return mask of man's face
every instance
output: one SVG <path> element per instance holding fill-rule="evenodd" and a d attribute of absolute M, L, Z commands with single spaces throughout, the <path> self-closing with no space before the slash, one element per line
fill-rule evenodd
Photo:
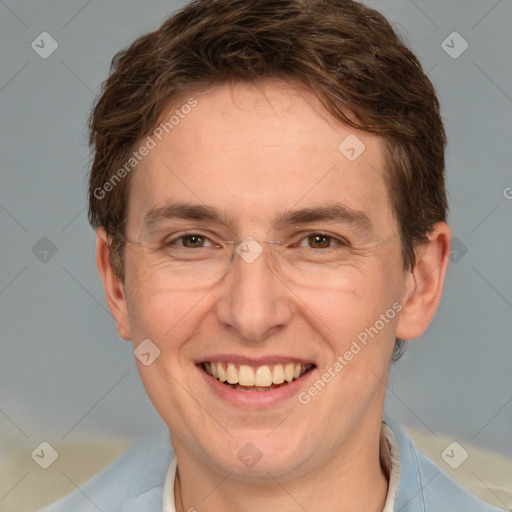
<path fill-rule="evenodd" d="M 385 387 L 407 275 L 403 270 L 400 243 L 385 184 L 381 143 L 378 138 L 336 123 L 312 93 L 301 92 L 281 82 L 268 81 L 257 86 L 244 84 L 215 86 L 195 96 L 198 104 L 168 132 L 138 165 L 132 177 L 126 237 L 144 246 L 128 243 L 126 250 L 125 291 L 130 335 L 136 345 L 149 338 L 161 353 L 148 367 L 138 362 L 142 381 L 151 400 L 170 429 L 175 450 L 239 476 L 301 475 L 328 459 L 333 450 L 348 450 L 380 427 Z M 232 362 L 231 377 L 245 379 L 248 371 L 278 380 L 287 363 L 313 365 L 302 377 L 267 391 L 243 391 L 227 385 L 206 372 L 204 362 L 221 363 L 224 370 Z M 224 241 L 239 241 L 251 236 L 259 243 L 243 247 L 250 251 L 264 251 L 252 261 L 236 252 L 221 265 L 225 272 L 218 274 L 218 263 L 194 260 L 194 250 L 218 259 Z M 164 209 L 177 203 L 213 207 L 221 213 L 223 220 L 164 217 Z M 173 249 L 162 249 L 162 244 L 185 232 L 199 235 L 176 241 Z M 338 216 L 323 218 L 312 210 L 331 208 Z M 181 102 L 161 117 L 166 121 Z"/>

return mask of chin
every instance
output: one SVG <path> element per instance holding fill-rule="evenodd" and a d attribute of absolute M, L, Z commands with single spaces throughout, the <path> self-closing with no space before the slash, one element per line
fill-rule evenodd
<path fill-rule="evenodd" d="M 216 445 L 221 448 L 212 450 L 212 446 L 205 447 L 209 452 L 207 456 L 208 463 L 213 464 L 224 472 L 231 474 L 230 478 L 236 478 L 244 481 L 253 482 L 257 481 L 268 482 L 269 475 L 276 478 L 283 477 L 295 471 L 300 464 L 304 454 L 304 449 L 300 450 L 297 446 L 286 441 L 285 436 L 277 436 L 271 442 L 268 437 L 268 432 L 263 434 L 259 432 L 255 434 L 249 432 L 245 435 L 240 432 L 228 441 L 220 442 Z"/>

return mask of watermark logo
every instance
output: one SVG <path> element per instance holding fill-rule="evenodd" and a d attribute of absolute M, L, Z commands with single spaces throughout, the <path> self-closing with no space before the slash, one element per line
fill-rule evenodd
<path fill-rule="evenodd" d="M 356 160 L 366 149 L 365 145 L 360 138 L 359 138 L 354 134 L 350 134 L 339 144 L 338 149 L 348 160 L 352 162 Z"/>
<path fill-rule="evenodd" d="M 247 442 L 237 453 L 237 456 L 242 463 L 249 468 L 253 467 L 262 457 L 261 451 L 251 442 Z"/>
<path fill-rule="evenodd" d="M 255 239 L 251 237 L 247 237 L 237 246 L 236 251 L 239 256 L 247 263 L 252 263 L 263 253 L 263 249 L 259 243 Z"/>
<path fill-rule="evenodd" d="M 451 263 L 458 263 L 465 255 L 468 251 L 468 247 L 457 237 L 453 237 L 451 241 L 450 258 Z"/>
<path fill-rule="evenodd" d="M 453 469 L 457 469 L 469 458 L 469 454 L 457 441 L 453 441 L 442 451 L 441 456 L 445 463 L 449 465 Z"/>
<path fill-rule="evenodd" d="M 59 455 L 57 451 L 53 447 L 49 442 L 43 441 L 35 448 L 31 454 L 32 459 L 43 469 L 47 469 L 58 459 Z"/>
<path fill-rule="evenodd" d="M 467 41 L 457 32 L 452 32 L 441 44 L 442 49 L 453 59 L 459 58 L 467 49 L 469 45 Z"/>
<path fill-rule="evenodd" d="M 31 47 L 42 59 L 46 59 L 50 57 L 57 49 L 59 45 L 57 41 L 47 32 L 42 32 L 31 42 Z"/>
<path fill-rule="evenodd" d="M 149 339 L 145 339 L 135 348 L 134 353 L 135 357 L 145 366 L 149 366 L 159 357 L 161 352 L 159 348 Z"/>
<path fill-rule="evenodd" d="M 57 253 L 58 249 L 56 245 L 47 237 L 42 237 L 32 248 L 32 253 L 43 263 L 47 263 Z"/>

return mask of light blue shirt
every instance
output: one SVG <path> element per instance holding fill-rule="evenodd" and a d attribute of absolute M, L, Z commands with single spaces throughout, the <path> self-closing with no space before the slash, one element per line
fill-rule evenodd
<path fill-rule="evenodd" d="M 165 437 L 156 439 L 144 439 L 131 446 L 121 457 L 78 490 L 56 503 L 45 508 L 39 512 L 98 512 L 98 508 L 103 512 L 162 512 L 164 500 L 164 488 L 167 476 L 167 490 L 173 486 L 175 463 L 171 464 L 173 453 L 169 439 Z M 394 512 L 503 512 L 503 510 L 487 504 L 473 496 L 451 479 L 448 475 L 417 448 L 402 428 L 387 423 L 391 430 L 386 429 L 390 445 L 390 486 L 385 511 L 389 509 L 390 502 Z M 174 503 L 169 504 L 170 510 L 174 511 Z"/>

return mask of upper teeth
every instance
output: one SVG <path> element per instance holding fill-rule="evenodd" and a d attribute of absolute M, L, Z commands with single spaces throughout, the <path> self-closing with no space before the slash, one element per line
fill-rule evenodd
<path fill-rule="evenodd" d="M 250 386 L 267 387 L 273 384 L 281 384 L 285 381 L 290 382 L 304 374 L 313 365 L 309 364 L 305 365 L 298 363 L 276 364 L 256 367 L 228 362 L 204 362 L 204 369 L 211 375 L 222 382 L 227 382 L 230 384 L 238 384 L 244 386 Z"/>

